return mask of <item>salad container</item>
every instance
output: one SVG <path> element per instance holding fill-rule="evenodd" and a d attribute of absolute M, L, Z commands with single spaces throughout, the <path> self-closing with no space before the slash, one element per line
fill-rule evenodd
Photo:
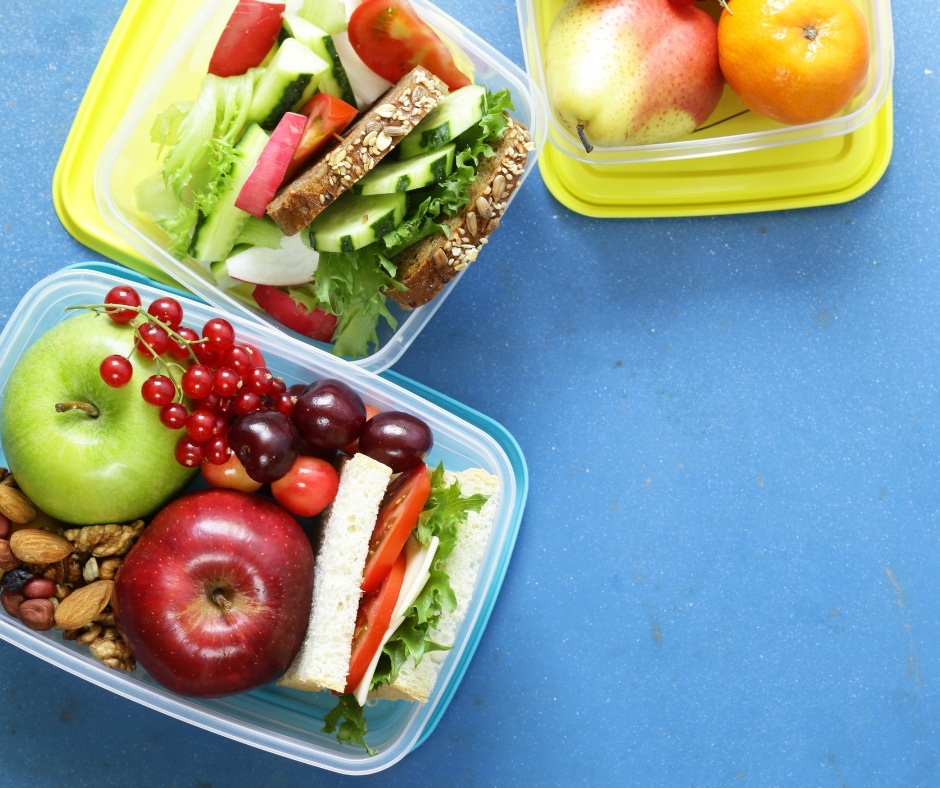
<path fill-rule="evenodd" d="M 207 0 L 194 8 L 180 31 L 134 93 L 124 95 L 118 104 L 112 95 L 95 100 L 109 103 L 109 116 L 114 119 L 113 133 L 104 145 L 94 173 L 94 198 L 101 218 L 119 242 L 129 248 L 133 256 L 201 298 L 232 313 L 277 326 L 282 331 L 288 331 L 259 310 L 245 290 L 221 288 L 208 270 L 188 257 L 181 261 L 167 251 L 168 238 L 138 207 L 135 188 L 158 168 L 158 145 L 151 140 L 151 130 L 157 116 L 172 104 L 194 100 L 217 40 L 234 6 L 233 0 Z M 425 0 L 411 0 L 416 12 L 436 30 L 466 73 L 472 74 L 474 81 L 495 92 L 505 87 L 511 91 L 515 117 L 529 128 L 534 146 L 519 180 L 520 184 L 534 168 L 548 129 L 543 97 L 525 72 L 465 27 Z M 368 356 L 350 361 L 367 369 L 381 370 L 392 366 L 440 307 L 456 279 L 428 304 L 410 311 L 402 310 L 389 298 L 387 303 L 398 325 L 394 329 L 380 321 L 377 345 Z M 135 66 L 122 60 L 102 58 L 101 84 L 112 74 L 127 81 L 126 69 Z M 130 24 L 123 35 L 143 40 L 150 31 Z M 143 0 L 130 3 L 129 12 L 139 8 L 141 16 L 151 13 Z M 482 256 L 484 266 L 500 265 L 489 248 Z M 59 200 L 64 209 L 74 208 L 74 204 Z M 169 10 L 164 13 L 179 20 L 179 14 Z M 128 46 L 126 56 L 133 56 L 134 50 Z M 72 155 L 81 155 L 77 146 Z"/>
<path fill-rule="evenodd" d="M 275 324 L 251 305 L 216 286 L 199 266 L 167 254 L 160 230 L 137 211 L 133 186 L 157 168 L 157 150 L 149 138 L 154 117 L 168 104 L 193 98 L 215 43 L 235 4 L 233 0 L 208 0 L 200 5 L 129 0 L 92 78 L 56 170 L 53 192 L 56 209 L 66 229 L 108 260 L 72 265 L 35 284 L 10 317 L 0 338 L 0 402 L 12 369 L 27 348 L 52 326 L 67 318 L 66 307 L 99 302 L 116 283 L 132 284 L 145 304 L 167 293 L 181 301 L 188 324 L 197 325 L 211 317 L 226 317 L 240 339 L 260 348 L 271 371 L 289 385 L 327 377 L 343 379 L 376 409 L 407 411 L 428 423 L 434 435 L 434 447 L 425 462 L 455 471 L 480 467 L 499 479 L 499 507 L 469 608 L 427 703 L 368 701 L 364 715 L 370 731 L 365 739 L 374 752 L 338 742 L 334 733 L 323 733 L 324 717 L 336 704 L 332 694 L 303 692 L 275 685 L 220 699 L 191 699 L 174 694 L 153 681 L 140 666 L 130 674 L 109 668 L 91 656 L 87 648 L 63 639 L 58 631 L 36 632 L 0 611 L 0 638 L 79 677 L 167 715 L 255 747 L 314 766 L 346 774 L 369 774 L 389 768 L 430 736 L 454 694 L 476 648 L 495 603 L 519 529 L 528 489 L 527 469 L 520 447 L 505 429 L 482 414 L 389 370 L 442 303 L 453 282 L 427 306 L 399 314 L 398 328 L 383 335 L 378 349 L 367 358 L 351 360 L 333 355 L 330 346 L 314 343 Z M 491 89 L 510 88 L 517 118 L 529 127 L 535 146 L 522 177 L 529 175 L 545 139 L 546 121 L 543 101 L 525 73 L 472 33 L 424 0 L 411 0 L 414 6 L 473 71 L 476 81 Z M 499 264 L 488 249 L 484 266 Z M 6 467 L 1 445 L 0 466 Z"/>
<path fill-rule="evenodd" d="M 66 307 L 100 302 L 113 285 L 130 283 L 140 293 L 143 304 L 168 293 L 180 300 L 188 323 L 196 326 L 213 316 L 226 316 L 240 339 L 258 346 L 272 372 L 290 384 L 327 377 L 340 378 L 358 391 L 366 402 L 382 410 L 404 410 L 423 419 L 434 432 L 435 444 L 426 461 L 431 467 L 442 461 L 449 471 L 480 467 L 500 479 L 498 510 L 470 607 L 426 705 L 402 701 L 368 701 L 364 713 L 370 731 L 366 740 L 377 753 L 371 757 L 361 748 L 340 744 L 333 735 L 321 731 L 324 716 L 336 705 L 331 693 L 310 693 L 272 685 L 247 693 L 209 700 L 180 697 L 156 684 L 140 666 L 130 673 L 112 669 L 93 658 L 86 647 L 63 639 L 58 631 L 36 632 L 0 611 L 0 638 L 75 675 L 153 709 L 230 738 L 296 760 L 341 773 L 366 774 L 380 771 L 397 762 L 431 733 L 452 698 L 479 641 L 502 584 L 521 518 L 528 487 L 526 465 L 518 445 L 502 427 L 475 411 L 393 373 L 376 374 L 293 339 L 259 321 L 225 312 L 107 262 L 68 267 L 40 281 L 27 293 L 0 335 L 0 400 L 14 365 L 27 348 L 47 330 L 69 316 Z M 6 466 L 0 446 L 0 466 Z"/>

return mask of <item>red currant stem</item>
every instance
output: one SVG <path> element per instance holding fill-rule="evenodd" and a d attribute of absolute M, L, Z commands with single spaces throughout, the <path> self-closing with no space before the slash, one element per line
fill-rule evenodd
<path fill-rule="evenodd" d="M 200 363 L 190 345 L 207 342 L 204 337 L 197 340 L 189 340 L 179 334 L 166 323 L 150 314 L 142 307 L 137 307 L 115 304 L 92 304 L 90 305 L 78 305 L 66 307 L 65 310 L 86 309 L 99 313 L 105 313 L 109 310 L 119 309 L 137 312 L 141 316 L 147 321 L 164 329 L 170 338 L 175 339 L 186 347 L 193 362 Z"/>
<path fill-rule="evenodd" d="M 73 410 L 79 410 L 83 411 L 93 418 L 97 418 L 100 413 L 99 409 L 92 404 L 78 401 L 67 401 L 69 402 L 57 403 L 55 407 L 56 412 L 62 413 Z"/>

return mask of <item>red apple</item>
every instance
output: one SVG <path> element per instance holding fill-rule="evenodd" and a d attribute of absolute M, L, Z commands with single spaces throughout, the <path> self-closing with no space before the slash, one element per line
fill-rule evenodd
<path fill-rule="evenodd" d="M 260 687 L 278 678 L 289 667 L 303 640 L 310 613 L 315 559 L 308 538 L 294 518 L 272 501 L 256 495 L 227 489 L 202 490 L 176 499 L 158 513 L 127 556 L 115 580 L 112 600 L 117 624 L 140 665 L 162 686 L 180 694 L 195 697 L 219 697 Z"/>

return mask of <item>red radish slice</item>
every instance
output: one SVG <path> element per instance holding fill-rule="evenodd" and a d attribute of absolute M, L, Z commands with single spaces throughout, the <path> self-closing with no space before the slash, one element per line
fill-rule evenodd
<path fill-rule="evenodd" d="M 275 44 L 282 25 L 282 15 L 286 7 L 284 3 L 273 3 L 260 0 L 239 0 L 220 37 L 209 63 L 208 73 L 222 77 L 244 74 L 251 68 L 259 66 Z"/>
<path fill-rule="evenodd" d="M 304 115 L 288 112 L 282 117 L 264 148 L 260 157 L 238 195 L 235 206 L 259 218 L 265 215 L 265 211 L 283 180 L 295 150 L 302 136 L 307 120 Z"/>
<path fill-rule="evenodd" d="M 278 322 L 304 336 L 323 342 L 330 342 L 336 327 L 336 316 L 328 314 L 318 309 L 310 310 L 295 301 L 289 293 L 269 285 L 257 285 L 251 293 L 261 309 Z"/>

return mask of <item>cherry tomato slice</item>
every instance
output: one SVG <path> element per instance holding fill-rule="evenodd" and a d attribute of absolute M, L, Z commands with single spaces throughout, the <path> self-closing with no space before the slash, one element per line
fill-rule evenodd
<path fill-rule="evenodd" d="M 282 3 L 272 3 L 259 0 L 239 0 L 220 37 L 209 63 L 208 73 L 222 77 L 240 75 L 261 64 L 276 42 L 282 26 L 282 15 L 286 6 Z"/>
<path fill-rule="evenodd" d="M 362 680 L 390 624 L 403 584 L 407 563 L 403 552 L 393 564 L 390 572 L 376 591 L 365 595 L 361 598 L 353 639 L 350 663 L 345 692 L 352 693 Z"/>
<path fill-rule="evenodd" d="M 446 83 L 452 91 L 471 83 L 469 77 L 458 69 L 449 50 L 432 28 L 421 19 L 407 0 L 366 0 L 349 16 L 348 31 L 350 43 L 365 65 L 390 82 L 396 82 L 417 65 L 422 65 Z"/>
<path fill-rule="evenodd" d="M 358 114 L 358 110 L 340 99 L 326 93 L 317 93 L 306 102 L 301 110 L 301 114 L 306 115 L 307 119 L 299 142 L 295 148 L 284 178 L 289 181 L 314 154 L 323 149 L 333 137 L 347 127 Z"/>
<path fill-rule="evenodd" d="M 421 464 L 399 475 L 390 485 L 382 502 L 370 542 L 367 561 L 364 571 L 362 590 L 367 593 L 379 587 L 403 549 L 408 537 L 414 528 L 431 492 L 430 476 L 425 465 Z"/>

